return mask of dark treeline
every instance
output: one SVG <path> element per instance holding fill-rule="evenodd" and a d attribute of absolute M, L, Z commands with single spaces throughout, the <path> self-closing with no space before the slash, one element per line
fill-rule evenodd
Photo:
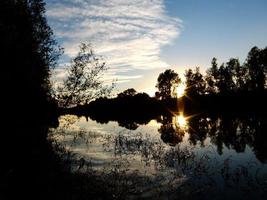
<path fill-rule="evenodd" d="M 253 47 L 248 54 L 246 61 L 241 65 L 238 59 L 232 58 L 229 61 L 218 66 L 216 58 L 212 58 L 211 67 L 207 71 L 206 75 L 202 75 L 198 67 L 197 66 L 194 70 L 190 69 L 185 72 L 186 84 L 186 90 L 185 107 L 190 110 L 199 109 L 203 111 L 231 111 L 235 112 L 258 111 L 266 111 L 265 103 L 267 99 L 266 83 L 267 71 L 267 48 L 261 49 L 257 47 Z"/>
<path fill-rule="evenodd" d="M 265 112 L 266 108 L 265 103 L 267 100 L 266 79 L 267 75 L 267 48 L 263 49 L 253 47 L 248 54 L 246 61 L 241 65 L 238 59 L 232 58 L 227 62 L 223 63 L 219 66 L 215 57 L 212 59 L 211 66 L 207 71 L 205 75 L 201 74 L 199 67 L 192 69 L 185 70 L 185 92 L 184 96 L 179 98 L 179 104 L 184 106 L 179 108 L 177 101 L 177 94 L 175 90 L 182 82 L 179 76 L 174 70 L 168 69 L 159 75 L 156 86 L 158 90 L 155 94 L 155 97 L 151 98 L 145 93 L 138 93 L 132 88 L 118 94 L 116 98 L 99 98 L 83 106 L 78 106 L 67 111 L 78 114 L 87 114 L 94 118 L 99 115 L 101 116 L 105 115 L 108 118 L 125 118 L 126 114 L 130 115 L 135 118 L 148 115 L 154 116 L 160 114 L 168 112 L 178 112 L 182 111 L 192 115 L 195 112 Z"/>
<path fill-rule="evenodd" d="M 134 121 L 139 124 L 144 124 L 148 123 L 151 119 L 155 119 L 158 115 L 170 115 L 171 117 L 173 111 L 177 111 L 177 99 L 173 98 L 161 100 L 155 98 L 151 98 L 148 94 L 144 93 L 137 93 L 135 89 L 131 88 L 120 93 L 114 98 L 99 98 L 93 101 L 88 104 L 74 107 L 68 109 L 64 109 L 63 113 L 73 114 L 87 116 L 96 121 L 102 123 L 106 123 L 113 120 L 114 121 L 122 122 L 122 124 L 126 120 L 130 121 Z"/>
<path fill-rule="evenodd" d="M 185 72 L 186 84 L 187 88 L 186 92 L 188 96 L 192 96 L 210 94 L 230 95 L 233 94 L 248 93 L 252 92 L 257 93 L 263 93 L 266 88 L 267 64 L 267 47 L 263 49 L 259 49 L 258 47 L 253 47 L 249 52 L 246 61 L 241 65 L 238 59 L 232 57 L 227 63 L 223 63 L 219 66 L 215 57 L 211 62 L 211 67 L 207 71 L 206 75 L 202 75 L 198 67 L 197 66 L 194 70 L 190 69 Z"/>
<path fill-rule="evenodd" d="M 80 106 L 72 108 L 70 112 L 78 113 L 84 115 L 89 115 L 93 119 L 99 118 L 105 122 L 104 117 L 105 116 L 107 120 L 106 122 L 113 119 L 116 120 L 123 119 L 127 119 L 129 116 L 129 120 L 134 118 L 142 121 L 142 119 L 150 119 L 159 114 L 163 111 L 160 102 L 153 98 L 151 98 L 145 93 L 137 93 L 133 88 L 125 90 L 124 92 L 118 94 L 117 98 L 100 98 L 92 102 L 87 105 Z M 157 110 L 153 109 L 157 107 Z M 142 110 L 139 108 L 145 108 Z M 139 115 L 142 113 L 144 115 Z"/>

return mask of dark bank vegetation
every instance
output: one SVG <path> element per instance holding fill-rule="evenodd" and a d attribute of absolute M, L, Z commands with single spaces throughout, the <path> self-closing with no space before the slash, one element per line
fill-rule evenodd
<path fill-rule="evenodd" d="M 61 53 L 61 50 L 58 46 L 53 36 L 51 28 L 48 26 L 45 14 L 44 2 L 37 0 L 23 0 L 19 1 L 13 0 L 3 0 L 0 4 L 0 16 L 1 22 L 0 26 L 1 34 L 1 49 L 2 47 L 1 59 L 2 73 L 1 77 L 2 93 L 6 97 L 1 99 L 4 101 L 2 105 L 7 107 L 9 109 L 5 109 L 5 114 L 12 116 L 19 112 L 25 114 L 34 114 L 43 117 L 47 115 L 47 113 L 54 112 L 55 108 L 55 103 L 51 96 L 50 69 L 55 68 L 58 57 Z"/>

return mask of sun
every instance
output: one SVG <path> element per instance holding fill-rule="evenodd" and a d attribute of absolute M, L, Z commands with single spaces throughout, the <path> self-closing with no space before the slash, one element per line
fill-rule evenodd
<path fill-rule="evenodd" d="M 178 85 L 175 89 L 177 91 L 175 91 L 177 99 L 178 98 L 179 98 L 185 95 L 185 91 L 186 87 L 184 84 L 182 84 Z"/>

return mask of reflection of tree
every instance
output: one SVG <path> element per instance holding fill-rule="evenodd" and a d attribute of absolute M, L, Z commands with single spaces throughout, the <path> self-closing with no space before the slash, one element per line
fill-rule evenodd
<path fill-rule="evenodd" d="M 118 125 L 122 127 L 126 127 L 124 128 L 131 130 L 136 130 L 138 128 L 138 124 L 136 122 L 132 121 L 118 121 Z"/>
<path fill-rule="evenodd" d="M 190 133 L 189 140 L 192 144 L 196 145 L 199 140 L 202 145 L 203 145 L 205 140 L 207 136 L 207 131 L 209 127 L 208 121 L 202 118 L 197 118 L 197 117 L 190 119 L 188 123 L 190 130 L 189 130 L 191 134 Z"/>
<path fill-rule="evenodd" d="M 189 141 L 195 146 L 199 141 L 203 145 L 206 138 L 210 136 L 211 143 L 216 145 L 218 153 L 222 155 L 223 145 L 229 149 L 233 149 L 237 152 L 244 152 L 247 145 L 251 147 L 254 152 L 256 156 L 261 162 L 265 162 L 267 159 L 266 149 L 267 141 L 266 134 L 267 128 L 267 124 L 266 120 L 262 117 L 258 117 L 252 116 L 240 118 L 236 118 L 228 116 L 215 117 L 209 118 L 203 115 L 191 118 L 188 123 L 190 128 L 188 132 L 189 134 Z"/>
<path fill-rule="evenodd" d="M 171 116 L 163 116 L 162 120 L 160 121 L 162 124 L 158 131 L 161 133 L 161 138 L 163 141 L 164 142 L 172 146 L 174 146 L 182 141 L 184 134 L 184 130 L 180 127 L 174 124 L 173 121 L 173 117 Z"/>
<path fill-rule="evenodd" d="M 261 162 L 266 162 L 267 160 L 267 153 L 266 149 L 267 145 L 267 134 L 266 136 L 267 128 L 267 123 L 266 118 L 259 118 L 261 119 L 253 118 L 255 119 L 251 119 L 250 122 L 251 123 L 250 128 L 253 127 L 251 131 L 255 132 L 254 133 L 251 137 L 253 140 L 253 141 L 252 145 L 251 145 L 256 156 Z"/>

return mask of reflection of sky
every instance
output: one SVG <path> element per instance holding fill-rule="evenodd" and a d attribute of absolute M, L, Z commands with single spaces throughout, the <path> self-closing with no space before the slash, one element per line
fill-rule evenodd
<path fill-rule="evenodd" d="M 78 118 L 71 116 L 65 116 L 65 118 L 71 119 L 72 124 L 65 131 L 60 137 L 57 137 L 59 142 L 66 144 L 70 149 L 80 155 L 92 160 L 97 167 L 105 166 L 117 157 L 114 155 L 115 145 L 114 141 L 120 142 L 117 138 L 122 138 L 121 142 L 126 144 L 130 145 L 132 141 L 141 141 L 145 145 L 147 141 L 148 146 L 152 144 L 155 146 L 159 146 L 159 148 L 163 148 L 164 152 L 175 148 L 176 147 L 171 147 L 161 141 L 160 134 L 158 131 L 161 125 L 156 120 L 152 120 L 146 125 L 141 125 L 135 130 L 129 130 L 123 127 L 119 127 L 117 122 L 111 122 L 104 124 L 99 124 L 96 122 L 89 119 L 87 122 L 85 117 Z M 201 155 L 207 155 L 211 158 L 216 159 L 221 162 L 229 158 L 236 166 L 239 164 L 255 163 L 260 164 L 250 147 L 246 146 L 245 152 L 238 153 L 234 150 L 230 149 L 223 145 L 222 155 L 217 154 L 217 147 L 211 143 L 209 136 L 204 141 L 202 145 L 199 141 L 194 147 L 188 141 L 189 135 L 186 131 L 182 141 L 179 145 L 179 148 L 184 149 L 188 149 L 201 157 Z M 138 150 L 132 155 L 131 154 L 120 155 L 124 158 L 129 159 L 130 163 L 130 167 L 134 170 L 138 170 L 141 166 L 146 173 L 147 169 L 142 161 L 142 156 Z M 76 138 L 76 142 L 73 142 L 74 135 L 77 135 L 81 130 L 84 135 Z M 64 115 L 59 121 L 64 125 Z M 59 134 L 62 126 L 58 126 Z M 155 161 L 151 160 L 152 164 Z M 151 171 L 151 166 L 149 170 Z"/>
<path fill-rule="evenodd" d="M 52 135 L 57 138 L 59 143 L 63 145 L 72 152 L 76 154 L 77 159 L 83 158 L 91 163 L 95 173 L 108 174 L 115 171 L 130 174 L 132 173 L 139 176 L 149 178 L 150 180 L 149 184 L 142 182 L 141 189 L 148 192 L 151 197 L 157 191 L 156 187 L 164 191 L 189 183 L 190 187 L 206 186 L 210 184 L 217 190 L 225 189 L 225 180 L 221 173 L 229 173 L 230 179 L 235 177 L 245 169 L 248 169 L 248 175 L 243 181 L 237 182 L 243 185 L 248 181 L 250 185 L 257 184 L 258 180 L 266 180 L 267 165 L 258 162 L 251 148 L 247 146 L 244 152 L 240 153 L 223 145 L 222 155 L 218 155 L 215 144 L 213 146 L 209 137 L 207 137 L 202 144 L 198 142 L 195 146 L 188 143 L 189 134 L 186 132 L 181 143 L 173 147 L 166 144 L 161 140 L 161 136 L 158 130 L 162 125 L 155 120 L 151 120 L 147 125 L 142 125 L 133 131 L 118 126 L 118 122 L 111 122 L 104 124 L 99 124 L 91 120 L 83 117 L 79 118 L 69 115 L 60 117 L 60 125 L 56 130 L 52 131 Z M 68 126 L 63 122 L 67 119 L 72 123 Z M 74 171 L 79 166 L 73 166 Z M 230 187 L 230 194 L 234 190 Z"/>

